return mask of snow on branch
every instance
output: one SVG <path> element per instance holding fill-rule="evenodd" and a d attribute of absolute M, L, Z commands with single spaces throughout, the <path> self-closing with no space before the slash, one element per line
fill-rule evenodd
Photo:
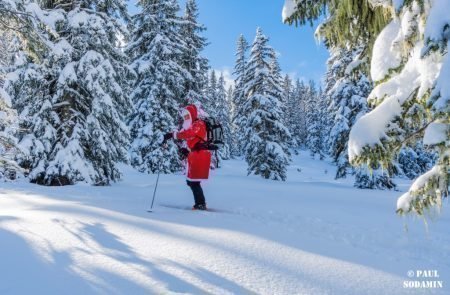
<path fill-rule="evenodd" d="M 283 7 L 282 14 L 282 21 L 285 22 L 293 15 L 296 10 L 296 4 L 295 0 L 285 0 L 285 3 Z"/>

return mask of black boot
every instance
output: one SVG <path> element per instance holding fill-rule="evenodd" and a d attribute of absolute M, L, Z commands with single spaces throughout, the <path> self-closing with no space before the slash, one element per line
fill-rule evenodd
<path fill-rule="evenodd" d="M 195 211 L 195 209 L 202 210 L 206 210 L 206 206 L 204 194 L 199 181 L 191 181 L 187 180 L 187 184 L 191 189 L 192 190 L 195 202 L 195 204 L 193 208 Z"/>
<path fill-rule="evenodd" d="M 193 206 L 192 209 L 193 210 L 207 210 L 206 204 L 202 204 L 198 205 L 197 204 Z"/>

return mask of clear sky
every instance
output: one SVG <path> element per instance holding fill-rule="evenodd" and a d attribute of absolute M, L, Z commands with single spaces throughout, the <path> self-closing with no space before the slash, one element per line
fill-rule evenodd
<path fill-rule="evenodd" d="M 308 25 L 301 27 L 290 26 L 282 23 L 281 14 L 284 0 L 198 0 L 200 12 L 200 20 L 208 29 L 205 34 L 211 44 L 205 49 L 205 54 L 210 60 L 212 68 L 221 70 L 226 69 L 232 69 L 234 65 L 236 41 L 241 32 L 249 42 L 253 41 L 257 26 L 261 27 L 263 31 L 270 39 L 270 44 L 280 55 L 280 64 L 283 72 L 304 79 L 313 79 L 319 82 L 322 78 L 326 68 L 325 64 L 328 57 L 328 53 L 325 47 L 317 42 L 314 37 L 314 29 Z"/>
<path fill-rule="evenodd" d="M 210 43 L 203 53 L 210 60 L 210 64 L 213 69 L 224 71 L 229 75 L 234 65 L 237 38 L 242 33 L 250 43 L 253 41 L 257 26 L 261 27 L 263 31 L 270 39 L 269 43 L 280 55 L 279 60 L 283 72 L 305 80 L 312 79 L 320 82 L 325 71 L 328 53 L 325 47 L 317 42 L 314 37 L 314 29 L 308 25 L 301 27 L 290 26 L 282 23 L 281 14 L 284 0 L 197 0 L 200 16 L 199 21 L 206 26 L 207 30 L 204 34 Z M 184 12 L 184 1 L 180 0 L 181 8 Z"/>

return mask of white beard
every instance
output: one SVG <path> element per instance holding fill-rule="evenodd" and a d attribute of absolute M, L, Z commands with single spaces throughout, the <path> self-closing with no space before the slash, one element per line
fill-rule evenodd
<path fill-rule="evenodd" d="M 183 123 L 182 127 L 185 131 L 186 130 L 191 127 L 192 123 L 192 119 L 187 119 L 189 120 L 184 120 Z"/>

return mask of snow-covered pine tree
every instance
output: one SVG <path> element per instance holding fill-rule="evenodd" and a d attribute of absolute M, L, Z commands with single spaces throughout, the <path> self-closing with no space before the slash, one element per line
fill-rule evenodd
<path fill-rule="evenodd" d="M 410 179 L 414 179 L 430 170 L 435 165 L 437 158 L 437 152 L 431 147 L 427 147 L 420 141 L 411 141 L 404 144 L 394 159 L 392 168 L 394 175 L 405 176 Z M 427 123 L 428 117 L 427 110 L 420 104 L 416 104 L 409 109 L 405 116 L 405 119 L 403 123 L 404 129 L 413 132 Z"/>
<path fill-rule="evenodd" d="M 207 58 L 201 56 L 201 52 L 203 51 L 207 44 L 206 38 L 200 35 L 206 30 L 206 27 L 198 23 L 199 10 L 196 0 L 187 0 L 185 6 L 185 12 L 182 20 L 180 33 L 184 45 L 182 49 L 181 64 L 187 73 L 182 96 L 181 104 L 184 105 L 200 101 L 203 95 L 202 91 L 207 86 L 207 79 L 206 79 L 209 67 Z"/>
<path fill-rule="evenodd" d="M 385 7 L 395 12 L 391 21 L 378 36 L 375 42 L 371 63 L 371 76 L 377 84 L 369 96 L 369 102 L 376 107 L 369 113 L 358 120 L 350 133 L 349 151 L 350 159 L 354 164 L 373 163 L 389 166 L 394 162 L 397 151 L 407 143 L 413 144 L 421 140 L 426 146 L 434 148 L 439 156 L 437 162 L 429 171 L 418 178 L 411 187 L 397 202 L 398 213 L 414 212 L 420 215 L 432 207 L 441 205 L 443 197 L 448 196 L 450 173 L 449 141 L 450 131 L 450 57 L 448 53 L 450 18 L 450 14 L 441 11 L 448 11 L 448 1 L 416 1 L 400 2 L 395 6 L 389 1 L 371 1 L 373 5 Z"/>
<path fill-rule="evenodd" d="M 1 86 L 3 86 L 5 73 L 6 75 L 7 68 L 13 65 L 15 56 L 19 50 L 19 42 L 16 35 L 11 31 L 0 30 L 0 80 Z"/>
<path fill-rule="evenodd" d="M 329 131 L 331 127 L 330 125 L 329 114 L 327 111 L 327 108 L 328 102 L 325 95 L 323 90 L 322 87 L 319 87 L 317 97 L 318 95 L 318 106 L 319 120 L 320 128 L 319 139 L 320 143 L 321 151 L 320 159 L 323 160 L 324 158 L 328 153 L 327 145 L 326 140 L 327 142 L 327 136 L 329 135 Z"/>
<path fill-rule="evenodd" d="M 240 36 L 237 42 L 236 60 L 233 73 L 235 77 L 234 83 L 235 87 L 233 94 L 233 109 L 234 109 L 232 122 L 233 142 L 233 147 L 232 154 L 235 156 L 241 156 L 243 153 L 243 143 L 245 142 L 244 133 L 246 122 L 246 114 L 243 113 L 246 100 L 244 93 L 244 84 L 246 79 L 247 59 L 247 52 L 250 46 L 242 34 Z"/>
<path fill-rule="evenodd" d="M 304 83 L 304 82 L 297 79 L 294 86 L 291 101 L 288 101 L 289 110 L 290 114 L 290 122 L 291 134 L 293 138 L 292 142 L 296 144 L 295 148 L 306 147 L 307 137 L 307 98 L 308 88 Z"/>
<path fill-rule="evenodd" d="M 180 33 L 180 19 L 177 15 L 179 8 L 176 0 L 142 0 L 137 3 L 143 9 L 132 18 L 134 28 L 127 52 L 132 59 L 132 67 L 137 74 L 135 86 L 131 96 L 134 106 L 134 111 L 129 120 L 132 143 L 130 153 L 132 165 L 141 171 L 150 172 L 160 171 L 164 173 L 169 173 L 180 169 L 181 165 L 178 155 L 176 145 L 170 140 L 166 147 L 162 145 L 163 135 L 177 128 L 177 122 L 179 106 L 179 94 L 184 93 L 185 71 L 180 62 L 182 54 L 186 48 Z"/>
<path fill-rule="evenodd" d="M 421 0 L 401 1 L 379 0 L 349 1 L 297 1 L 294 10 L 286 9 L 284 19 L 291 23 L 317 20 L 327 9 L 330 14 L 322 28 L 321 34 L 329 38 L 329 42 L 337 44 L 354 44 L 363 37 L 374 50 L 366 50 L 365 56 L 371 57 L 370 68 L 371 77 L 376 85 L 367 99 L 375 108 L 357 121 L 350 133 L 349 150 L 350 161 L 356 165 L 381 165 L 387 168 L 392 165 L 401 146 L 422 140 L 425 145 L 435 149 L 438 155 L 438 161 L 429 171 L 418 178 L 411 187 L 398 201 L 397 205 L 399 214 L 411 212 L 421 215 L 433 206 L 440 206 L 443 197 L 447 197 L 450 178 L 450 169 L 449 144 L 450 58 L 448 52 L 450 14 L 441 12 L 448 11 L 448 0 L 427 1 Z M 424 111 L 411 112 L 422 108 Z"/>
<path fill-rule="evenodd" d="M 117 35 L 125 33 L 118 17 L 126 18 L 126 7 L 118 0 L 99 5 L 96 1 L 87 1 L 80 3 L 67 2 L 54 3 L 50 2 L 42 3 L 42 8 L 33 2 L 21 3 L 20 7 L 27 12 L 29 23 L 26 32 L 18 30 L 19 35 L 28 41 L 25 44 L 29 56 L 16 71 L 8 83 L 8 90 L 14 94 L 16 107 L 20 110 L 22 128 L 21 143 L 29 153 L 26 157 L 19 157 L 22 163 L 30 168 L 30 180 L 38 183 L 59 185 L 83 181 L 99 184 L 104 184 L 121 176 L 114 163 L 126 160 L 127 132 L 122 120 L 128 106 L 124 90 L 126 78 L 125 56 L 115 47 L 118 42 Z M 30 24 L 34 26 L 34 32 L 29 32 Z M 42 42 L 33 42 L 37 39 Z"/>
<path fill-rule="evenodd" d="M 360 51 L 358 59 L 353 61 L 347 61 L 352 63 L 351 68 L 357 68 L 360 73 L 367 77 L 369 66 L 370 55 L 374 41 L 377 35 L 385 26 L 388 22 L 392 11 L 384 7 L 372 5 L 369 0 L 355 1 L 331 1 L 327 0 L 311 1 L 296 1 L 295 2 L 289 0 L 283 12 L 283 21 L 290 23 L 303 24 L 307 22 L 311 23 L 319 18 L 323 15 L 328 14 L 333 17 L 327 17 L 326 21 L 322 23 L 317 31 L 318 37 L 323 38 L 327 47 L 333 50 L 350 50 L 357 49 L 364 43 L 365 45 L 364 49 Z M 384 170 L 375 164 L 371 164 L 358 170 L 356 180 L 355 186 L 361 187 L 380 188 L 384 187 L 390 188 L 394 185 Z M 334 87 L 336 76 L 332 69 L 329 68 L 329 76 L 326 77 L 326 94 Z M 344 127 L 344 117 L 336 117 L 341 120 L 334 129 L 335 133 L 340 127 Z M 346 139 L 342 138 L 335 147 L 339 147 Z M 338 176 L 342 175 L 343 169 L 338 169 Z M 344 162 L 338 162 L 345 164 L 339 166 L 345 166 L 346 162 L 344 158 L 340 158 Z M 341 65 L 341 61 L 337 58 L 336 65 Z M 359 77 L 353 77 L 353 81 L 358 81 Z M 341 66 L 341 71 L 345 69 Z M 344 155 L 341 151 L 339 154 Z M 348 136 L 344 133 L 340 134 Z"/>
<path fill-rule="evenodd" d="M 418 142 L 415 146 L 406 146 L 402 148 L 397 157 L 396 164 L 397 162 L 397 168 L 400 175 L 403 175 L 412 180 L 431 169 L 436 161 L 436 153 L 431 152 L 424 147 L 422 143 Z"/>
<path fill-rule="evenodd" d="M 215 102 L 215 118 L 219 121 L 223 129 L 224 145 L 220 148 L 218 153 L 221 160 L 226 160 L 230 159 L 231 153 L 230 143 L 231 139 L 231 128 L 230 115 L 231 111 L 229 107 L 230 106 L 227 99 L 227 92 L 225 86 L 225 80 L 222 72 L 217 83 L 217 98 Z"/>
<path fill-rule="evenodd" d="M 299 106 L 298 107 L 296 97 L 294 94 L 294 87 L 292 83 L 292 79 L 286 74 L 283 80 L 282 85 L 282 97 L 283 95 L 282 104 L 283 124 L 287 127 L 291 135 L 291 141 L 289 144 L 291 149 L 292 147 L 294 150 L 299 146 L 298 139 L 295 135 L 299 132 L 296 128 L 298 124 L 298 119 L 299 119 L 297 114 Z"/>
<path fill-rule="evenodd" d="M 348 169 L 352 169 L 348 157 L 348 145 L 350 130 L 358 119 L 369 111 L 369 108 L 366 100 L 373 88 L 373 84 L 362 70 L 367 67 L 365 60 L 360 60 L 366 45 L 355 46 L 353 50 L 343 49 L 343 54 L 349 58 L 342 57 L 341 62 L 345 67 L 342 78 L 338 79 L 333 89 L 337 92 L 332 92 L 330 97 L 334 105 L 334 110 L 331 106 L 330 113 L 334 114 L 334 126 L 330 134 L 330 150 L 333 154 L 337 168 L 336 178 L 345 177 Z M 356 172 L 354 186 L 361 189 L 390 189 L 397 188 L 391 177 L 395 175 L 394 171 L 395 166 L 393 165 L 385 169 L 379 165 L 373 164 L 370 166 L 365 164 L 353 168 Z M 345 65 L 344 60 L 350 61 Z M 342 144 L 345 144 L 341 151 Z"/>
<path fill-rule="evenodd" d="M 228 111 L 229 132 L 229 135 L 228 142 L 230 149 L 230 158 L 233 158 L 233 153 L 235 141 L 234 140 L 235 135 L 233 132 L 233 126 L 232 122 L 234 115 L 235 110 L 234 109 L 233 99 L 234 93 L 234 89 L 232 85 L 230 85 L 227 91 L 227 101 L 229 113 Z"/>
<path fill-rule="evenodd" d="M 0 23 L 0 31 L 3 37 L 6 35 L 13 33 L 17 38 L 21 40 L 22 45 L 26 48 L 28 55 L 36 61 L 41 60 L 48 49 L 52 38 L 55 37 L 55 32 L 51 25 L 55 23 L 58 19 L 57 12 L 50 16 L 49 11 L 42 11 L 35 1 L 21 0 L 2 0 L 0 3 L 0 14 L 1 18 Z"/>
<path fill-rule="evenodd" d="M 437 154 L 424 147 L 422 143 L 418 142 L 415 146 L 409 147 L 410 146 L 403 147 L 398 156 L 397 157 L 397 161 L 398 165 L 401 170 L 401 174 L 407 177 L 412 180 L 418 177 L 428 171 L 433 167 L 436 162 L 437 158 Z"/>
<path fill-rule="evenodd" d="M 26 59 L 14 73 L 9 73 L 5 83 L 5 88 L 14 98 L 14 108 L 18 110 L 18 117 L 21 131 L 18 135 L 22 149 L 25 153 L 17 155 L 16 160 L 22 167 L 31 172 L 30 177 L 30 181 L 35 181 L 41 178 L 41 174 L 48 166 L 50 153 L 52 148 L 56 141 L 56 126 L 59 122 L 59 116 L 55 109 L 53 109 L 50 92 L 52 88 L 49 82 L 50 79 L 56 80 L 56 74 L 54 74 L 45 66 L 49 64 L 45 58 L 43 64 L 35 64 L 30 59 Z"/>
<path fill-rule="evenodd" d="M 277 98 L 280 102 L 280 107 L 282 116 L 281 119 L 281 123 L 290 131 L 289 127 L 289 123 L 287 118 L 288 110 L 288 100 L 292 89 L 289 90 L 284 87 L 289 87 L 292 85 L 285 85 L 285 81 L 286 82 L 281 73 L 281 69 L 278 60 L 278 59 L 275 55 L 270 62 L 270 74 L 273 78 L 275 82 L 274 87 L 271 91 L 273 96 Z M 290 141 L 288 144 L 290 148 L 294 146 L 293 138 L 294 137 L 290 136 Z"/>
<path fill-rule="evenodd" d="M 281 74 L 281 69 L 276 55 L 274 55 L 271 60 L 269 64 L 270 69 L 269 74 L 272 78 L 274 80 L 274 84 L 272 88 L 269 89 L 271 95 L 276 98 L 280 101 L 280 109 L 282 113 L 282 122 L 286 127 L 286 123 L 284 115 L 285 114 L 287 105 L 283 91 L 283 85 L 284 83 L 283 78 Z"/>
<path fill-rule="evenodd" d="M 209 95 L 209 85 L 210 81 L 209 72 L 205 75 L 205 83 L 203 88 L 202 89 L 201 94 L 202 94 L 195 102 L 194 100 L 194 104 L 199 105 L 203 108 L 203 105 L 207 105 L 209 101 L 208 99 Z"/>
<path fill-rule="evenodd" d="M 290 107 L 293 100 L 293 87 L 292 80 L 287 73 L 284 77 L 282 85 L 282 89 L 283 101 L 285 102 L 282 109 L 283 111 L 283 121 L 284 125 L 288 128 L 291 134 L 292 134 L 292 128 L 290 120 L 293 111 Z"/>
<path fill-rule="evenodd" d="M 0 179 L 12 179 L 16 178 L 17 174 L 22 172 L 22 170 L 16 162 L 15 157 L 20 151 L 17 144 L 17 140 L 15 136 L 17 132 L 18 124 L 17 112 L 12 108 L 11 99 L 7 93 L 3 89 L 1 84 L 0 86 Z"/>
<path fill-rule="evenodd" d="M 320 100 L 322 99 L 319 95 L 314 81 L 310 80 L 307 90 L 306 113 L 307 137 L 306 142 L 306 146 L 309 150 L 313 158 L 316 154 L 319 155 L 320 159 L 323 159 L 324 153 L 322 134 L 322 118 L 321 120 L 322 111 L 320 108 Z"/>
<path fill-rule="evenodd" d="M 335 179 L 344 178 L 352 169 L 348 159 L 348 141 L 350 130 L 356 120 L 368 111 L 366 99 L 372 88 L 371 83 L 360 68 L 361 64 L 360 55 L 364 48 L 361 46 L 355 49 L 339 48 L 330 48 L 331 56 L 328 61 L 328 70 L 325 79 L 326 99 L 330 102 L 327 111 L 329 112 L 332 125 L 327 141 L 330 155 L 337 167 Z"/>
<path fill-rule="evenodd" d="M 271 61 L 276 58 L 274 50 L 268 45 L 268 38 L 263 34 L 261 29 L 258 27 L 255 39 L 252 46 L 250 57 L 245 77 L 244 88 L 244 96 L 246 99 L 242 113 L 248 115 L 245 127 L 245 136 L 246 140 L 244 146 L 245 156 L 248 166 L 248 174 L 255 174 L 267 179 L 280 180 L 286 180 L 286 169 L 289 163 L 290 159 L 288 148 L 290 137 L 289 131 L 282 123 L 281 103 L 278 97 L 272 94 L 283 85 L 279 85 L 279 80 L 274 78 L 271 74 L 270 67 Z"/>
<path fill-rule="evenodd" d="M 300 93 L 299 95 L 300 80 L 297 79 L 294 85 L 290 86 L 291 90 L 285 89 L 287 95 L 287 108 L 285 116 L 287 124 L 286 125 L 290 132 L 291 138 L 292 148 L 296 149 L 300 147 L 301 143 L 300 134 L 302 131 L 298 129 L 300 122 L 299 109 L 300 111 Z M 289 87 L 289 80 L 285 81 L 285 87 Z M 287 75 L 285 79 L 290 79 Z M 290 94 L 287 92 L 290 91 Z"/>
<path fill-rule="evenodd" d="M 128 132 L 123 120 L 129 106 L 126 93 L 122 90 L 126 85 L 127 78 L 126 57 L 117 47 L 118 35 L 126 33 L 119 18 L 127 19 L 126 6 L 119 0 L 101 4 L 97 1 L 55 3 L 49 2 L 43 3 L 42 9 L 35 3 L 30 3 L 27 10 L 43 24 L 39 27 L 43 31 L 57 32 L 48 37 L 47 52 L 38 65 L 29 60 L 16 70 L 14 77 L 8 85 L 15 98 L 14 102 L 19 112 L 22 129 L 27 130 L 20 136 L 20 144 L 29 154 L 20 161 L 30 169 L 29 179 L 33 182 L 48 185 L 63 185 L 83 181 L 95 184 L 106 184 L 119 179 L 120 173 L 116 166 L 117 162 L 126 161 L 126 150 L 128 142 Z"/>
<path fill-rule="evenodd" d="M 218 81 L 216 72 L 213 69 L 210 73 L 207 86 L 206 89 L 206 94 L 200 101 L 203 110 L 208 114 L 213 117 L 216 117 L 218 109 L 216 108 L 217 104 L 218 96 Z"/>
<path fill-rule="evenodd" d="M 129 135 L 125 120 L 131 106 L 128 93 L 129 81 L 131 76 L 127 66 L 128 61 L 125 55 L 118 46 L 120 42 L 120 36 L 126 36 L 128 32 L 121 23 L 128 20 L 126 5 L 122 0 L 111 0 L 107 2 L 99 0 L 90 0 L 75 6 L 67 13 L 67 26 L 62 34 L 69 43 L 70 59 L 65 62 L 58 79 L 56 94 L 52 97 L 55 103 L 53 107 L 61 106 L 60 123 L 57 130 L 57 135 L 59 148 L 54 150 L 51 155 L 47 175 L 65 175 L 71 183 L 78 180 L 82 180 L 98 185 L 103 185 L 119 179 L 121 174 L 117 166 L 117 162 L 126 162 L 129 143 Z M 73 163 L 78 163 L 81 167 L 77 166 Z"/>
<path fill-rule="evenodd" d="M 15 157 L 20 151 L 17 142 L 16 136 L 18 129 L 18 119 L 16 110 L 13 109 L 11 99 L 4 89 L 4 85 L 6 74 L 15 61 L 15 58 L 19 50 L 20 43 L 16 35 L 12 30 L 6 31 L 0 29 L 0 179 L 13 179 L 23 171 L 16 162 Z"/>

